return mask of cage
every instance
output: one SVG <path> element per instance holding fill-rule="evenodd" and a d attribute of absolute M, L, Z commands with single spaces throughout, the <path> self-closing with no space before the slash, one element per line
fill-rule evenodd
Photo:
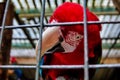
<path fill-rule="evenodd" d="M 0 64 L 1 62 L 0 69 L 0 78 L 1 80 L 5 80 L 10 76 L 11 78 L 11 74 L 16 79 L 15 75 L 17 75 L 12 72 L 14 69 L 18 69 L 19 73 L 23 72 L 22 77 L 26 80 L 38 80 L 39 78 L 39 72 L 40 68 L 48 69 L 57 68 L 57 69 L 68 68 L 72 69 L 77 68 L 83 68 L 84 70 L 84 80 L 89 80 L 88 69 L 91 68 L 97 68 L 98 70 L 95 75 L 93 79 L 94 80 L 120 80 L 119 74 L 120 70 L 120 41 L 120 13 L 118 3 L 119 5 L 119 0 L 0 0 L 1 1 L 0 6 L 1 11 L 0 12 L 0 26 L 1 24 L 0 30 L 1 34 L 0 39 Z M 101 64 L 91 65 L 89 65 L 87 61 L 85 61 L 85 65 L 70 65 L 68 66 L 64 65 L 60 66 L 60 65 L 55 66 L 55 65 L 51 66 L 47 65 L 43 65 L 39 66 L 40 65 L 39 60 L 40 60 L 38 55 L 37 57 L 37 61 L 36 58 L 35 47 L 39 39 L 41 41 L 42 32 L 44 31 L 44 27 L 50 27 L 55 25 L 57 26 L 61 25 L 65 25 L 72 24 L 70 25 L 80 24 L 84 24 L 87 28 L 87 24 L 101 24 L 102 26 L 102 30 L 100 34 L 102 39 L 102 55 Z M 67 1 L 81 4 L 84 8 L 84 13 L 86 13 L 86 8 L 87 7 L 88 8 L 97 15 L 100 20 L 101 21 L 95 22 L 88 22 L 84 20 L 83 22 L 75 23 L 76 22 L 70 23 L 66 23 L 54 24 L 52 25 L 48 23 L 49 19 L 53 12 L 58 6 Z M 11 65 L 10 61 L 11 57 L 14 63 L 15 61 L 14 65 Z M 84 56 L 85 60 L 87 60 L 87 56 Z M 86 45 L 85 50 L 88 51 Z M 86 20 L 86 14 L 85 14 L 85 18 Z M 85 54 L 87 55 L 87 51 Z M 40 53 L 37 54 L 40 55 Z"/>

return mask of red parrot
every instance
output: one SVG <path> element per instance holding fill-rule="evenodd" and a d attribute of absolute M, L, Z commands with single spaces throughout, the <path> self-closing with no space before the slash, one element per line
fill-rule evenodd
<path fill-rule="evenodd" d="M 83 31 L 84 25 L 70 25 L 72 26 L 67 26 L 51 27 L 47 28 L 43 33 L 42 40 L 42 56 L 44 60 L 43 66 L 44 65 L 83 65 L 84 63 L 84 29 Z M 54 24 L 54 23 L 69 22 L 78 22 L 83 21 L 83 7 L 79 4 L 70 2 L 66 2 L 64 3 L 58 7 L 56 9 L 50 19 L 49 23 Z M 101 25 L 99 24 L 91 24 L 87 26 L 88 28 L 88 52 L 89 50 L 88 56 L 89 60 L 89 64 L 97 64 L 100 60 L 102 52 L 101 45 L 101 40 L 100 35 Z M 84 80 L 84 73 L 83 69 L 44 69 L 42 73 L 45 80 Z M 87 21 L 99 21 L 99 20 L 95 14 L 93 13 L 88 9 L 87 10 Z M 91 79 L 93 76 L 94 75 L 95 69 L 89 69 L 89 78 Z M 48 51 L 52 51 L 52 54 L 46 54 L 44 53 Z M 55 45 L 58 44 L 57 46 Z"/>

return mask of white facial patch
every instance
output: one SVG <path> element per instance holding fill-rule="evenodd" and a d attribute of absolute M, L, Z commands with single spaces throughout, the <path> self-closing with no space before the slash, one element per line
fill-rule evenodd
<path fill-rule="evenodd" d="M 84 36 L 79 34 L 79 33 L 71 31 L 70 30 L 65 38 L 65 42 L 71 45 L 72 46 L 77 47 L 75 46 L 79 45 L 80 42 L 83 37 Z"/>
<path fill-rule="evenodd" d="M 74 51 L 81 41 L 83 37 L 84 36 L 78 33 L 73 31 L 69 31 L 67 35 L 62 43 L 62 46 L 65 50 L 65 52 L 70 52 Z"/>

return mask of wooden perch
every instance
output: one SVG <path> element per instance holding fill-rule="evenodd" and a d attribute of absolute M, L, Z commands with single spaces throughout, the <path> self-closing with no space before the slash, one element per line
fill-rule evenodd
<path fill-rule="evenodd" d="M 0 65 L 4 65 L 9 64 L 10 52 L 11 46 L 12 34 L 12 30 L 4 30 L 3 34 L 2 47 L 1 45 L 0 56 L 1 56 L 0 59 Z M 13 21 L 13 10 L 14 10 L 12 5 L 10 5 L 8 10 L 6 19 L 5 26 L 7 26 L 12 25 Z M 0 26 L 1 26 L 3 18 L 5 7 L 5 3 L 0 3 Z M 0 80 L 6 80 L 7 76 L 7 69 L 0 69 L 0 73 L 1 71 L 0 76 Z"/>
<path fill-rule="evenodd" d="M 115 7 L 118 11 L 120 14 L 120 0 L 112 0 Z"/>

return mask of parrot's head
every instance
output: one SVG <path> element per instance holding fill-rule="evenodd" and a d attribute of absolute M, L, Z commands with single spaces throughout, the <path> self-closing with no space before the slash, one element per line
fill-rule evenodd
<path fill-rule="evenodd" d="M 82 23 L 83 19 L 83 13 L 84 15 L 83 8 L 80 4 L 70 2 L 66 2 L 64 3 L 58 7 L 56 9 L 51 17 L 49 22 L 52 22 L 53 20 L 59 23 L 60 21 L 60 23 L 63 22 L 79 22 L 81 21 Z M 89 24 L 88 26 L 87 24 L 88 30 L 88 35 L 89 49 L 94 47 L 99 44 L 101 44 L 100 34 L 101 26 L 100 24 Z M 61 33 L 63 33 L 63 37 L 65 37 L 69 30 L 70 31 L 75 31 L 82 35 L 84 35 L 84 25 L 72 25 L 67 28 L 64 28 L 68 26 L 64 26 L 62 27 L 61 25 L 61 32 L 62 30 L 63 29 L 65 30 Z M 99 20 L 95 14 L 93 13 L 88 9 L 87 10 L 87 21 L 99 21 Z M 82 43 L 83 45 L 83 42 Z M 82 47 L 83 49 L 83 46 Z"/>
<path fill-rule="evenodd" d="M 53 20 L 59 22 L 78 22 L 83 21 L 83 13 L 84 15 L 83 11 L 83 7 L 79 4 L 70 2 L 66 2 L 64 3 L 60 6 L 56 8 L 56 9 L 51 17 L 49 22 L 52 22 Z M 87 20 L 90 21 L 99 21 L 99 20 L 95 14 L 91 12 L 87 9 Z M 94 28 L 94 29 L 100 31 L 101 30 L 101 26 L 100 25 L 96 25 L 99 26 Z M 76 25 L 71 25 L 74 26 Z M 81 28 L 80 26 L 79 28 Z"/>

